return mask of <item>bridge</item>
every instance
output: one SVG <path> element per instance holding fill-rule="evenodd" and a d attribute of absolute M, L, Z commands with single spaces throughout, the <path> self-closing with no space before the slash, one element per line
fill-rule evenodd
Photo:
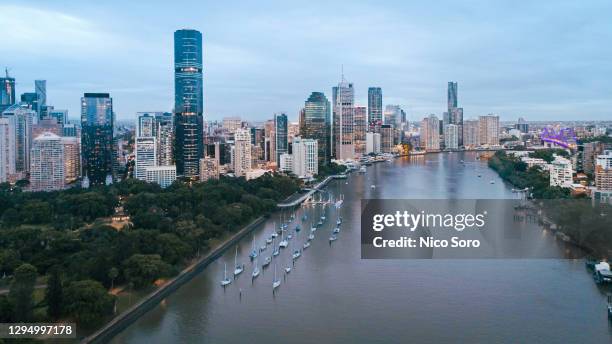
<path fill-rule="evenodd" d="M 553 128 L 544 128 L 540 136 L 541 140 L 545 142 L 550 143 L 554 145 L 569 149 L 576 149 L 576 137 L 572 128 L 561 128 L 558 132 Z"/>

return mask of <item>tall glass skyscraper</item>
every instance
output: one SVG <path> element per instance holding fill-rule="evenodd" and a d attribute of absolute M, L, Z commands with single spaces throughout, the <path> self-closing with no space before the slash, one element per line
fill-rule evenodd
<path fill-rule="evenodd" d="M 314 139 L 318 141 L 318 156 L 319 164 L 327 164 L 331 158 L 330 132 L 331 124 L 331 111 L 330 102 L 322 92 L 313 92 L 305 102 L 303 113 L 303 122 L 300 129 L 300 134 L 302 138 L 310 139 Z"/>
<path fill-rule="evenodd" d="M 382 89 L 379 87 L 368 87 L 368 120 L 371 125 L 382 124 L 383 119 L 382 96 Z"/>
<path fill-rule="evenodd" d="M 0 77 L 0 113 L 5 110 L 12 105 L 15 104 L 15 79 L 10 77 L 7 70 L 5 70 L 5 77 Z"/>
<path fill-rule="evenodd" d="M 346 81 L 342 75 L 342 79 L 337 87 L 333 87 L 332 91 L 333 111 L 332 148 L 332 153 L 335 158 L 339 160 L 351 159 L 355 157 L 353 129 L 354 125 L 354 91 L 353 84 Z"/>
<path fill-rule="evenodd" d="M 181 29 L 174 32 L 175 99 L 175 157 L 177 168 L 177 174 L 191 178 L 197 178 L 199 174 L 199 159 L 203 157 L 203 97 L 202 34 L 196 30 Z"/>
<path fill-rule="evenodd" d="M 451 109 L 455 108 L 458 106 L 457 95 L 458 90 L 458 86 L 457 82 L 451 82 L 448 82 L 447 98 L 448 104 L 448 112 L 451 113 Z"/>
<path fill-rule="evenodd" d="M 288 119 L 285 113 L 275 114 L 274 119 L 275 144 L 276 152 L 276 161 L 278 166 L 280 166 L 280 156 L 285 153 L 288 153 Z"/>
<path fill-rule="evenodd" d="M 85 93 L 83 98 L 81 98 L 81 139 L 83 171 L 83 175 L 87 176 L 91 185 L 100 185 L 104 184 L 109 176 L 112 176 L 113 168 L 113 159 L 115 147 L 113 143 L 113 138 L 114 116 L 112 103 L 112 99 L 108 93 Z"/>

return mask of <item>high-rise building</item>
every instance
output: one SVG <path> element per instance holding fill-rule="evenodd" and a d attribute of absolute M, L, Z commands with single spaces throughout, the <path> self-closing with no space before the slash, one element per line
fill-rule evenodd
<path fill-rule="evenodd" d="M 521 117 L 518 119 L 518 123 L 515 124 L 515 129 L 519 130 L 520 132 L 525 134 L 529 132 L 529 125 L 525 119 Z"/>
<path fill-rule="evenodd" d="M 64 172 L 65 182 L 68 183 L 72 182 L 78 179 L 80 175 L 80 146 L 79 141 L 77 137 L 62 137 L 61 140 L 63 146 L 64 158 Z"/>
<path fill-rule="evenodd" d="M 9 175 L 15 173 L 15 156 L 14 127 L 13 129 L 8 118 L 0 118 L 0 184 L 9 181 Z"/>
<path fill-rule="evenodd" d="M 136 179 L 142 180 L 146 180 L 147 173 L 146 172 L 147 168 L 157 166 L 157 149 L 156 138 L 152 136 L 139 136 L 135 138 L 135 162 L 134 175 Z"/>
<path fill-rule="evenodd" d="M 550 186 L 555 186 L 567 188 L 572 186 L 573 180 L 573 169 L 571 161 L 568 159 L 555 155 L 553 161 L 549 165 L 549 180 Z"/>
<path fill-rule="evenodd" d="M 480 145 L 499 145 L 499 134 L 500 130 L 499 123 L 499 116 L 490 114 L 488 115 L 479 117 L 479 125 Z"/>
<path fill-rule="evenodd" d="M 381 133 L 367 132 L 366 135 L 366 154 L 374 153 L 376 154 L 381 153 Z"/>
<path fill-rule="evenodd" d="M 421 146 L 427 151 L 440 151 L 440 128 L 439 130 L 440 123 L 439 119 L 433 114 L 421 120 L 421 129 L 420 134 Z"/>
<path fill-rule="evenodd" d="M 159 185 L 163 188 L 170 186 L 176 179 L 176 165 L 170 165 L 168 166 L 152 166 L 145 169 L 145 180 L 150 183 L 155 183 Z"/>
<path fill-rule="evenodd" d="M 233 133 L 238 129 L 242 128 L 242 121 L 240 117 L 224 117 L 222 121 L 222 128 L 229 133 Z"/>
<path fill-rule="evenodd" d="M 368 127 L 367 116 L 367 110 L 365 106 L 356 106 L 354 110 L 354 141 L 355 153 L 361 155 L 365 154 L 366 147 L 366 132 Z"/>
<path fill-rule="evenodd" d="M 612 150 L 607 150 L 602 154 L 597 156 L 595 168 L 595 184 L 598 191 L 612 191 Z"/>
<path fill-rule="evenodd" d="M 251 132 L 252 156 L 252 162 L 263 163 L 265 156 L 265 132 L 264 128 L 258 127 L 249 128 Z"/>
<path fill-rule="evenodd" d="M 64 156 L 63 145 L 60 137 L 52 133 L 46 132 L 33 140 L 31 152 L 30 183 L 30 187 L 32 191 L 51 191 L 63 189 L 65 184 L 64 165 Z"/>
<path fill-rule="evenodd" d="M 36 112 L 37 114 L 36 119 L 38 119 L 40 110 L 38 95 L 34 92 L 27 92 L 22 94 L 21 93 L 20 100 L 21 104 L 25 105 L 30 109 Z"/>
<path fill-rule="evenodd" d="M 446 125 L 444 133 L 445 137 L 444 141 L 445 143 L 445 148 L 447 149 L 454 150 L 458 149 L 459 145 L 459 134 L 458 125 L 453 124 L 450 124 Z"/>
<path fill-rule="evenodd" d="M 324 165 L 330 161 L 331 157 L 330 129 L 331 127 L 331 113 L 330 104 L 323 92 L 312 92 L 308 99 L 305 101 L 305 105 L 303 111 L 303 118 L 300 133 L 302 138 L 318 140 L 318 156 L 319 164 Z"/>
<path fill-rule="evenodd" d="M 294 137 L 292 144 L 292 173 L 301 178 L 309 178 L 318 174 L 318 157 L 317 159 L 318 152 L 317 141 L 313 139 L 305 139 L 298 137 Z"/>
<path fill-rule="evenodd" d="M 0 77 L 0 114 L 5 110 L 12 105 L 16 104 L 15 91 L 15 79 L 9 76 L 7 68 L 5 71 L 5 77 Z"/>
<path fill-rule="evenodd" d="M 448 106 L 448 112 L 450 113 L 452 108 L 457 108 L 458 106 L 458 86 L 457 82 L 451 82 L 448 82 L 447 98 Z"/>
<path fill-rule="evenodd" d="M 276 162 L 276 151 L 275 144 L 276 140 L 275 129 L 275 124 L 276 122 L 274 118 L 273 120 L 269 120 L 265 122 L 264 127 L 264 160 L 270 162 Z"/>
<path fill-rule="evenodd" d="M 63 136 L 63 125 L 57 123 L 57 119 L 46 117 L 48 118 L 40 119 L 37 123 L 32 126 L 32 138 L 35 138 L 41 135 L 45 132 L 49 132 L 59 136 Z"/>
<path fill-rule="evenodd" d="M 580 159 L 580 164 L 582 167 L 582 171 L 591 175 L 594 174 L 597 157 L 604 152 L 604 145 L 600 142 L 589 142 L 582 144 L 582 153 Z"/>
<path fill-rule="evenodd" d="M 41 110 L 47 106 L 47 97 L 46 84 L 46 80 L 35 80 L 35 92 L 37 96 L 39 109 L 39 118 L 43 118 L 42 113 L 41 115 Z"/>
<path fill-rule="evenodd" d="M 219 179 L 219 173 L 220 175 L 218 159 L 210 157 L 206 157 L 200 160 L 200 181 L 206 181 L 210 179 Z"/>
<path fill-rule="evenodd" d="M 234 146 L 234 155 L 233 164 L 234 174 L 238 177 L 244 177 L 247 172 L 251 170 L 252 163 L 251 158 L 251 143 L 250 130 L 246 129 L 237 129 L 234 134 L 235 141 Z"/>
<path fill-rule="evenodd" d="M 380 138 L 381 138 L 381 149 L 382 153 L 391 153 L 393 149 L 394 143 L 394 129 L 392 125 L 388 124 L 385 124 L 381 126 Z"/>
<path fill-rule="evenodd" d="M 375 125 L 381 125 L 383 120 L 382 90 L 380 87 L 368 87 L 368 123 Z"/>
<path fill-rule="evenodd" d="M 14 104 L 6 109 L 2 114 L 2 118 L 8 118 L 14 139 L 10 140 L 16 145 L 13 149 L 14 153 L 15 169 L 14 174 L 16 175 L 10 177 L 10 179 L 22 179 L 26 177 L 26 173 L 29 172 L 30 164 L 30 153 L 32 142 L 32 125 L 37 116 L 36 112 L 32 110 L 25 104 Z"/>
<path fill-rule="evenodd" d="M 48 113 L 48 117 L 50 118 L 54 118 L 57 122 L 58 124 L 62 124 L 63 125 L 68 124 L 68 110 L 51 109 Z"/>
<path fill-rule="evenodd" d="M 154 113 L 138 112 L 137 114 L 137 118 L 135 136 L 138 137 L 156 137 L 157 125 L 155 115 Z"/>
<path fill-rule="evenodd" d="M 384 124 L 392 125 L 395 129 L 400 127 L 402 111 L 400 106 L 398 105 L 386 105 L 384 113 Z"/>
<path fill-rule="evenodd" d="M 63 136 L 70 137 L 79 137 L 80 135 L 80 128 L 76 128 L 78 127 L 74 124 L 67 124 L 63 125 Z"/>
<path fill-rule="evenodd" d="M 83 170 L 82 175 L 87 176 L 91 185 L 101 185 L 106 184 L 109 179 L 112 181 L 113 168 L 113 158 L 115 154 L 116 147 L 113 140 L 114 118 L 112 99 L 108 93 L 85 93 L 81 100 L 81 145 Z"/>
<path fill-rule="evenodd" d="M 177 174 L 191 178 L 197 178 L 199 174 L 199 161 L 203 156 L 203 116 L 202 35 L 198 30 L 175 30 L 174 37 L 175 98 L 175 158 L 177 170 Z"/>
<path fill-rule="evenodd" d="M 463 145 L 468 149 L 472 149 L 477 147 L 480 145 L 479 122 L 479 120 L 465 120 L 463 127 Z"/>
<path fill-rule="evenodd" d="M 331 144 L 332 142 L 332 153 L 336 160 L 345 160 L 354 158 L 355 154 L 354 143 L 354 91 L 353 84 L 346 81 L 343 75 L 341 81 L 337 86 L 332 88 L 333 116 L 333 126 Z"/>
<path fill-rule="evenodd" d="M 274 114 L 274 130 L 275 142 L 274 144 L 276 157 L 276 161 L 278 162 L 281 154 L 288 153 L 288 119 L 285 113 L 279 114 Z"/>

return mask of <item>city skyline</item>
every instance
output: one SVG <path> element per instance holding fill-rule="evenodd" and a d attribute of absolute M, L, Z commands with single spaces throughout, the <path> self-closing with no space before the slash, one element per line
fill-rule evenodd
<path fill-rule="evenodd" d="M 497 112 L 505 121 L 523 117 L 534 120 L 608 119 L 612 105 L 610 85 L 605 78 L 611 68 L 602 56 L 609 56 L 610 26 L 603 17 L 611 6 L 603 1 L 586 8 L 570 3 L 512 5 L 481 3 L 442 6 L 357 4 L 350 6 L 340 24 L 332 19 L 334 11 L 320 13 L 318 4 L 296 6 L 270 2 L 256 5 L 241 4 L 238 12 L 213 3 L 194 4 L 191 13 L 172 14 L 165 5 L 157 4 L 145 9 L 147 21 L 128 14 L 133 4 L 109 5 L 48 3 L 33 1 L 27 4 L 9 3 L 0 6 L 0 19 L 14 29 L 2 36 L 4 43 L 0 49 L 11 74 L 16 80 L 17 95 L 34 91 L 34 80 L 47 80 L 47 101 L 69 110 L 70 120 L 78 119 L 80 96 L 86 92 L 107 92 L 113 95 L 117 120 L 129 120 L 142 111 L 171 111 L 173 103 L 172 33 L 179 28 L 192 28 L 203 32 L 204 75 L 204 114 L 207 120 L 237 115 L 250 120 L 263 120 L 275 112 L 286 112 L 290 119 L 296 119 L 304 98 L 314 91 L 324 92 L 331 99 L 331 87 L 337 83 L 343 64 L 346 76 L 355 86 L 356 104 L 367 105 L 367 87 L 380 86 L 384 93 L 383 104 L 401 104 L 411 120 L 418 120 L 432 112 L 441 117 L 446 107 L 446 83 L 453 79 L 461 84 L 460 99 L 466 119 Z M 44 60 L 55 67 L 37 70 L 35 61 Z M 370 23 L 381 24 L 360 28 L 359 23 L 367 17 Z M 341 44 L 344 54 L 336 54 L 330 47 Z M 113 27 L 101 19 L 113 14 Z M 497 12 L 504 13 L 504 20 L 492 20 Z M 233 25 L 217 25 L 231 17 Z M 354 33 L 340 43 L 345 31 Z M 371 40 L 381 48 L 369 49 Z M 164 21 L 150 20 L 163 15 Z M 463 15 L 459 18 L 453 15 L 458 11 Z M 104 40 L 104 45 L 90 43 Z"/>

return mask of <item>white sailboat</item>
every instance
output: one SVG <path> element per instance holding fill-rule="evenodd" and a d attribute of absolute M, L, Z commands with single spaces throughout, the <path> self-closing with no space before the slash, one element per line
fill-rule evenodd
<path fill-rule="evenodd" d="M 303 244 L 303 249 L 308 249 L 306 248 L 310 247 L 311 244 L 309 240 L 307 241 Z"/>
<path fill-rule="evenodd" d="M 329 239 L 330 243 L 337 240 L 337 237 L 334 233 Z"/>
<path fill-rule="evenodd" d="M 285 238 L 284 240 L 283 232 L 281 232 L 281 242 L 279 244 L 279 248 L 285 248 L 288 246 L 288 242 Z"/>
<path fill-rule="evenodd" d="M 231 284 L 231 279 L 228 278 L 227 275 L 226 263 L 224 263 L 224 277 L 222 281 L 221 282 L 221 286 L 225 287 L 226 286 L 230 284 Z"/>
<path fill-rule="evenodd" d="M 278 256 L 280 252 L 280 251 L 279 247 L 275 247 L 274 243 L 274 239 L 272 245 L 273 248 L 273 252 L 272 255 L 274 256 Z"/>
<path fill-rule="evenodd" d="M 258 277 L 260 273 L 260 271 L 257 264 L 257 260 L 256 258 L 254 268 L 252 272 L 252 279 L 254 279 Z"/>
<path fill-rule="evenodd" d="M 340 228 L 339 227 L 336 227 L 335 229 L 334 227 L 333 234 L 336 234 L 340 232 Z"/>
<path fill-rule="evenodd" d="M 286 266 L 288 267 L 285 267 L 285 273 L 290 273 L 292 269 L 290 266 Z"/>
<path fill-rule="evenodd" d="M 309 240 L 314 240 L 315 236 L 312 232 L 308 237 Z"/>
<path fill-rule="evenodd" d="M 253 234 L 252 243 L 252 250 L 249 256 L 251 260 L 255 259 L 258 255 L 258 253 L 255 247 L 255 241 L 254 236 Z"/>
<path fill-rule="evenodd" d="M 271 257 L 266 257 L 263 263 L 262 262 L 262 267 L 264 267 L 268 266 L 271 262 Z"/>
<path fill-rule="evenodd" d="M 244 268 L 244 265 L 238 263 L 237 260 L 237 248 L 236 246 L 235 257 L 235 265 L 234 276 L 236 276 L 243 272 Z"/>
<path fill-rule="evenodd" d="M 274 290 L 279 287 L 281 283 L 280 279 L 277 279 L 277 271 L 276 273 L 277 267 L 275 262 L 274 271 L 274 276 L 272 285 L 273 289 Z"/>

